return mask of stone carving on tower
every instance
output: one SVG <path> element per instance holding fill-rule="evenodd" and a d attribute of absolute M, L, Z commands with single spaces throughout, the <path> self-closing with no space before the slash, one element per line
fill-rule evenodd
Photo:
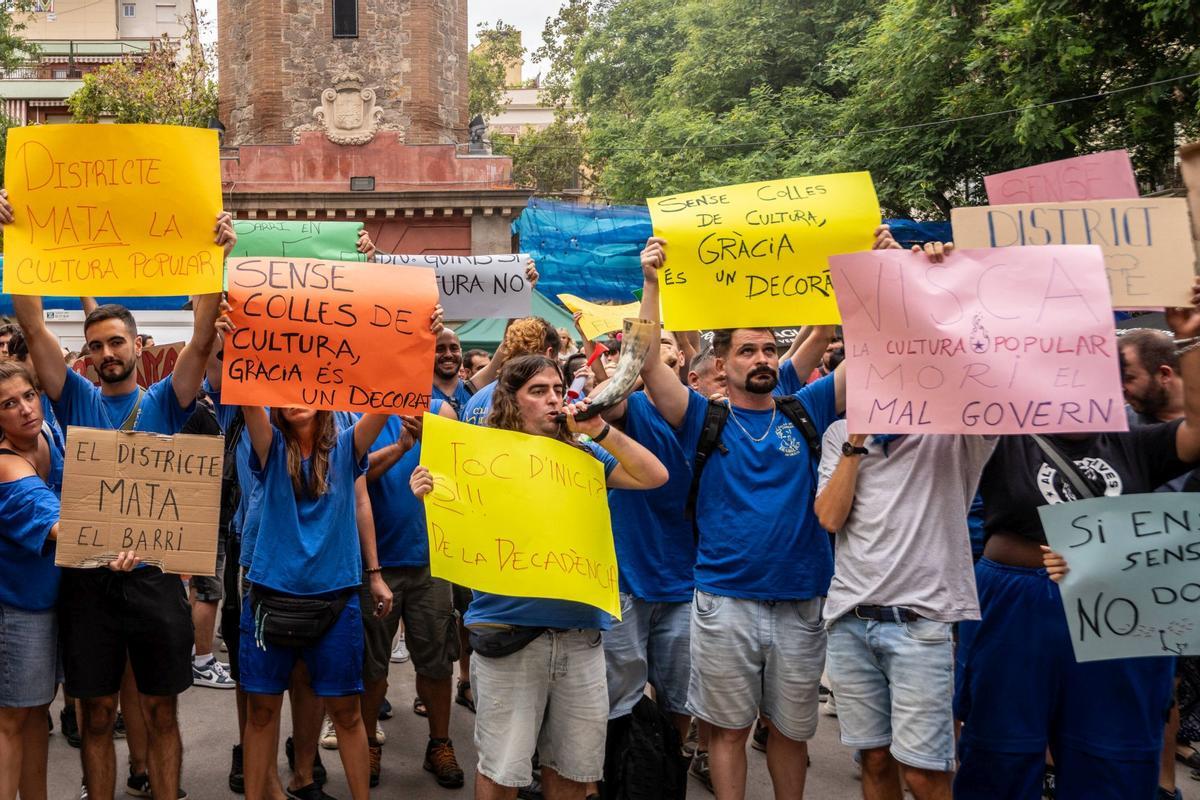
<path fill-rule="evenodd" d="M 313 110 L 315 124 L 302 125 L 294 131 L 297 142 L 302 130 L 322 130 L 331 142 L 341 145 L 362 145 L 371 141 L 379 130 L 399 131 L 398 126 L 382 124 L 383 111 L 376 103 L 376 92 L 372 89 L 363 87 L 362 77 L 344 67 L 333 78 L 332 87 L 325 89 L 321 95 L 322 104 Z M 402 131 L 398 139 L 403 140 Z"/>

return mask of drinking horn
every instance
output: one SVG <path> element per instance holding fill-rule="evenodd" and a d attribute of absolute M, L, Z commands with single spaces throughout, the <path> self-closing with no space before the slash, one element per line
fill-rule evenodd
<path fill-rule="evenodd" d="M 624 400 L 631 394 L 646 360 L 660 344 L 660 325 L 643 319 L 625 318 L 621 345 L 621 350 L 617 365 L 611 377 L 596 394 L 588 398 L 589 404 L 587 408 L 576 415 L 576 419 L 585 420 L 596 416 Z"/>

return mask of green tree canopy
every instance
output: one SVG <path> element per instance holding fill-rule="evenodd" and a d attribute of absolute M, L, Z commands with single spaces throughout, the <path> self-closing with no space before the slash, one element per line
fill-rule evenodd
<path fill-rule="evenodd" d="M 1098 0 L 783 0 L 750 4 L 736 0 L 571 0 L 547 27 L 539 54 L 552 60 L 547 80 L 560 97 L 568 86 L 585 128 L 584 157 L 602 194 L 616 202 L 638 202 L 648 196 L 720 184 L 826 171 L 871 170 L 886 213 L 897 216 L 944 216 L 952 205 L 983 202 L 982 175 L 1106 148 L 1128 147 L 1143 185 L 1157 187 L 1170 177 L 1178 139 L 1199 137 L 1200 82 L 1175 77 L 1200 72 L 1200 3 L 1195 0 Z"/>
<path fill-rule="evenodd" d="M 520 61 L 524 53 L 519 30 L 501 21 L 494 24 L 480 23 L 478 29 L 478 44 L 468 55 L 468 113 L 470 118 L 481 115 L 485 118 L 495 117 L 506 104 L 506 72 L 509 66 Z"/>

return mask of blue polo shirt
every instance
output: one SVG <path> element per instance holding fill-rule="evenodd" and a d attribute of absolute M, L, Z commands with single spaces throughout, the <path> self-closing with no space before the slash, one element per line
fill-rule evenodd
<path fill-rule="evenodd" d="M 794 600 L 826 595 L 832 575 L 833 557 L 828 534 L 819 526 L 812 509 L 816 486 L 816 466 L 805 438 L 782 413 L 734 408 L 721 436 L 728 453 L 715 450 L 701 475 L 695 516 L 700 533 L 695 571 L 696 588 L 713 594 L 760 600 Z M 793 395 L 802 401 L 820 436 L 837 417 L 835 385 L 832 374 L 803 388 Z M 692 391 L 682 427 L 681 443 L 685 453 L 695 453 L 709 400 Z"/>
<path fill-rule="evenodd" d="M 595 629 L 606 630 L 611 627 L 612 619 L 611 615 L 593 606 L 578 602 L 554 599 L 515 597 L 474 591 L 473 600 L 468 609 L 464 624 L 486 623 L 569 629 Z M 599 446 L 589 442 L 586 446 L 596 458 L 602 462 L 607 478 L 617 466 L 617 460 Z"/>
<path fill-rule="evenodd" d="M 28 611 L 44 611 L 55 607 L 61 570 L 55 565 L 55 543 L 48 539 L 50 531 L 59 520 L 63 454 L 47 427 L 43 427 L 43 435 L 50 447 L 51 468 L 48 483 L 35 475 L 0 484 L 0 604 Z"/>
<path fill-rule="evenodd" d="M 367 458 L 354 458 L 354 428 L 350 427 L 340 432 L 330 453 L 326 492 L 318 498 L 296 497 L 288 469 L 284 435 L 276 428 L 266 464 L 260 464 L 256 453 L 250 453 L 250 468 L 263 487 L 260 501 L 262 525 L 258 533 L 248 576 L 249 582 L 292 595 L 307 596 L 327 593 L 360 585 L 362 564 L 357 526 L 354 483 L 367 470 Z M 310 459 L 303 459 L 300 468 L 307 473 L 310 468 Z"/>
<path fill-rule="evenodd" d="M 621 590 L 641 599 L 653 602 L 685 602 L 691 600 L 693 592 L 693 573 L 696 551 L 693 527 L 686 515 L 686 502 L 692 474 L 690 456 L 681 447 L 677 433 L 661 415 L 643 391 L 628 396 L 623 431 L 654 454 L 668 470 L 669 482 L 658 488 L 647 491 L 613 489 L 608 493 L 615 547 L 618 559 Z"/>
<path fill-rule="evenodd" d="M 377 553 L 380 565 L 386 567 L 429 566 L 428 536 L 423 503 L 412 493 L 409 482 L 411 475 L 420 462 L 420 441 L 400 458 L 401 459 L 375 481 L 367 480 L 375 524 Z M 391 416 L 370 451 L 375 452 L 396 443 L 402 432 L 401 417 Z M 432 399 L 429 413 L 438 414 L 443 404 L 443 400 Z"/>

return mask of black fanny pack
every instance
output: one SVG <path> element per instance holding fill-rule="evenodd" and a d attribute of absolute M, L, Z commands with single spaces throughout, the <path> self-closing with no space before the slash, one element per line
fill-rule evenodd
<path fill-rule="evenodd" d="M 549 629 L 542 627 L 514 626 L 507 625 L 497 626 L 489 625 L 468 628 L 469 642 L 472 651 L 480 655 L 493 658 L 508 656 L 521 650 Z"/>
<path fill-rule="evenodd" d="M 266 642 L 277 646 L 302 648 L 315 645 L 333 625 L 353 594 L 353 590 L 347 590 L 333 597 L 300 597 L 281 594 L 257 585 L 250 588 L 250 600 L 255 622 L 255 638 L 257 642 Z"/>

